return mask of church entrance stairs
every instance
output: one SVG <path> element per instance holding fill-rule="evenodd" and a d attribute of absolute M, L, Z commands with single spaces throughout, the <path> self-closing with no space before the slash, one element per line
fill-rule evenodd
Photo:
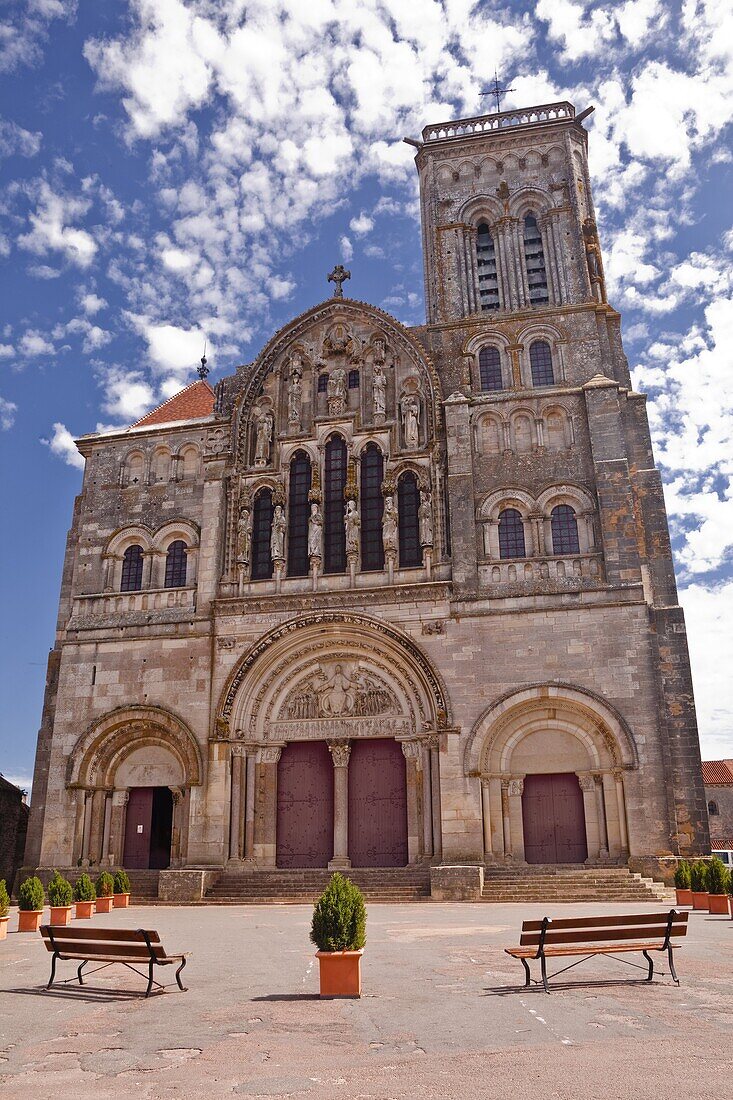
<path fill-rule="evenodd" d="M 325 888 L 332 874 L 326 869 L 281 870 L 274 869 L 249 872 L 223 872 L 216 883 L 206 894 L 204 904 L 279 904 L 315 902 Z M 425 900 L 430 896 L 429 868 L 422 866 L 398 868 L 369 868 L 353 869 L 342 872 L 360 887 L 367 901 L 406 902 Z"/>
<path fill-rule="evenodd" d="M 580 867 L 576 865 L 534 865 L 530 867 L 485 867 L 482 900 L 493 902 L 581 902 L 674 901 L 674 892 L 659 883 L 623 868 L 593 867 Z"/>

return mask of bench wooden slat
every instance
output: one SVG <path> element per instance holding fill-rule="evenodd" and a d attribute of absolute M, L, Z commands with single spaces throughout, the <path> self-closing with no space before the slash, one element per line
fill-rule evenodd
<path fill-rule="evenodd" d="M 608 927 L 612 928 L 617 927 L 662 924 L 666 925 L 669 919 L 669 911 L 648 914 L 616 915 L 552 919 L 550 927 L 554 930 L 564 929 Z M 522 932 L 538 931 L 542 929 L 543 920 L 527 920 L 522 923 Z M 689 915 L 687 911 L 674 913 L 673 924 L 687 924 Z"/>
<path fill-rule="evenodd" d="M 597 954 L 613 954 L 626 951 L 659 950 L 661 946 L 659 941 L 651 942 L 624 943 L 601 945 L 593 945 L 546 948 L 543 952 L 547 957 L 555 957 L 568 955 Z M 512 957 L 534 959 L 537 953 L 531 948 L 508 948 L 504 951 Z M 679 949 L 682 944 L 670 944 L 671 949 Z"/>
<path fill-rule="evenodd" d="M 96 962 L 139 962 L 147 965 L 150 961 L 149 954 L 143 956 L 130 958 L 128 957 L 123 958 L 116 954 L 110 955 L 97 954 L 91 955 L 85 952 L 80 953 L 76 952 L 59 952 L 58 958 L 64 961 L 76 960 L 77 961 L 86 959 Z M 181 954 L 169 956 L 163 955 L 156 958 L 156 964 L 162 964 L 169 962 L 178 961 L 183 958 L 188 956 L 189 953 L 181 953 Z"/>
<path fill-rule="evenodd" d="M 127 928 L 123 929 L 63 926 L 62 926 L 51 926 L 55 940 L 63 938 L 71 940 L 82 940 L 89 941 L 96 940 L 145 943 L 140 930 Z M 160 943 L 160 937 L 156 930 L 144 930 L 152 943 Z M 48 934 L 43 931 L 49 926 L 42 926 L 41 932 L 45 939 Z"/>
<path fill-rule="evenodd" d="M 151 953 L 144 944 L 138 945 L 107 943 L 93 943 L 85 944 L 78 941 L 68 942 L 57 940 L 55 948 L 59 955 L 78 956 L 92 959 L 104 954 L 113 954 L 122 959 L 150 961 Z M 156 959 L 166 957 L 166 953 L 162 945 L 157 946 L 153 945 L 153 954 Z M 48 950 L 53 951 L 54 949 L 48 940 Z"/>
<path fill-rule="evenodd" d="M 638 927 L 622 927 L 610 930 L 602 928 L 573 931 L 555 931 L 554 921 L 549 926 L 544 939 L 544 944 L 569 944 L 585 942 L 590 943 L 608 940 L 625 940 L 638 939 L 640 935 L 650 938 L 655 938 L 663 942 L 667 932 L 667 925 Z M 520 946 L 539 945 L 541 933 L 534 933 L 520 935 Z M 669 932 L 671 936 L 685 936 L 687 931 L 687 926 L 673 925 Z"/>

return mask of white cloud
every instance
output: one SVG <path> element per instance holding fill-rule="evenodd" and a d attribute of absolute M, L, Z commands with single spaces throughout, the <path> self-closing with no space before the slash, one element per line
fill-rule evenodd
<path fill-rule="evenodd" d="M 108 304 L 107 300 L 94 293 L 83 293 L 80 299 L 81 306 L 85 313 L 92 316 L 101 310 L 107 308 Z"/>
<path fill-rule="evenodd" d="M 32 228 L 29 232 L 18 237 L 19 246 L 38 255 L 45 255 L 51 251 L 60 251 L 72 263 L 84 268 L 90 265 L 97 251 L 97 245 L 90 233 L 69 223 L 87 214 L 91 201 L 53 192 L 47 180 L 39 180 L 37 187 L 37 205 L 35 211 L 30 213 L 29 220 Z"/>
<path fill-rule="evenodd" d="M 10 120 L 0 119 L 0 158 L 15 155 L 30 157 L 37 155 L 41 148 L 42 136 L 41 132 L 32 132 L 27 130 Z"/>
<path fill-rule="evenodd" d="M 342 259 L 346 262 L 349 262 L 353 256 L 353 246 L 351 241 L 347 236 L 342 235 L 339 240 L 339 245 Z"/>
<path fill-rule="evenodd" d="M 151 322 L 149 318 L 131 315 L 129 319 L 136 329 L 146 340 L 154 371 L 161 374 L 185 375 L 192 371 L 200 358 L 207 337 L 201 329 L 189 329 L 169 324 L 156 324 Z M 215 350 L 209 339 L 207 345 L 207 355 L 210 361 L 215 355 Z"/>
<path fill-rule="evenodd" d="M 358 216 L 351 219 L 349 223 L 349 228 L 358 236 L 362 236 L 367 234 L 374 228 L 374 220 L 363 211 Z"/>
<path fill-rule="evenodd" d="M 86 462 L 77 449 L 72 435 L 63 423 L 57 422 L 53 424 L 53 430 L 50 439 L 42 438 L 40 442 L 48 447 L 53 454 L 62 459 L 65 464 L 82 469 Z"/>
<path fill-rule="evenodd" d="M 731 652 L 731 623 L 733 619 L 733 580 L 707 588 L 696 583 L 680 590 L 680 601 L 685 611 L 698 721 L 703 759 L 713 759 L 733 756 L 733 679 L 727 675 L 721 675 L 721 660 Z"/>
<path fill-rule="evenodd" d="M 46 280 L 52 280 L 58 278 L 62 273 L 60 269 L 54 268 L 48 265 L 38 264 L 28 265 L 27 271 L 30 276 Z"/>
<path fill-rule="evenodd" d="M 128 371 L 113 367 L 104 370 L 102 380 L 105 393 L 103 408 L 109 415 L 128 424 L 136 422 L 156 403 L 154 391 L 139 371 Z"/>
<path fill-rule="evenodd" d="M 16 350 L 12 345 L 8 344 L 0 344 L 0 359 L 11 358 L 16 355 Z"/>
<path fill-rule="evenodd" d="M 34 358 L 40 356 L 55 354 L 55 347 L 41 332 L 34 330 L 28 330 L 21 338 L 18 345 L 18 350 L 20 355 L 27 358 Z"/>
<path fill-rule="evenodd" d="M 0 396 L 0 430 L 9 430 L 13 425 L 15 421 L 15 414 L 17 411 L 17 404 Z"/>

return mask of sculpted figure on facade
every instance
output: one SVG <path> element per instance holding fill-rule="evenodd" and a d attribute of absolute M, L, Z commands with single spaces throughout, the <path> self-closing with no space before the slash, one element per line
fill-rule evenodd
<path fill-rule="evenodd" d="M 346 544 L 346 550 L 347 556 L 358 554 L 360 543 L 360 530 L 361 522 L 356 503 L 354 500 L 348 500 L 347 505 L 345 518 Z"/>
<path fill-rule="evenodd" d="M 386 379 L 384 371 L 381 366 L 375 362 L 373 370 L 373 410 L 375 419 L 380 421 L 384 419 L 386 414 Z"/>
<path fill-rule="evenodd" d="M 250 526 L 251 510 L 245 505 L 240 508 L 237 527 L 236 552 L 236 558 L 239 563 L 246 564 L 250 562 L 251 544 L 251 531 Z"/>
<path fill-rule="evenodd" d="M 302 389 L 302 360 L 300 354 L 295 352 L 291 358 L 288 394 L 288 421 L 291 426 L 299 427 L 301 419 Z"/>
<path fill-rule="evenodd" d="M 327 389 L 327 402 L 329 415 L 337 415 L 343 413 L 346 405 L 347 385 L 346 370 L 342 367 L 338 366 L 331 371 L 328 378 Z"/>
<path fill-rule="evenodd" d="M 308 554 L 311 559 L 316 558 L 320 559 L 322 556 L 322 542 L 323 520 L 322 514 L 318 504 L 314 502 L 311 504 L 308 528 Z"/>
<path fill-rule="evenodd" d="M 413 449 L 419 447 L 420 417 L 420 401 L 418 395 L 412 392 L 405 392 L 400 400 L 400 412 L 404 443 L 407 448 Z"/>
<path fill-rule="evenodd" d="M 274 509 L 272 524 L 270 546 L 272 561 L 280 561 L 284 560 L 284 549 L 286 525 L 285 513 L 283 507 L 278 503 Z"/>
<path fill-rule="evenodd" d="M 433 520 L 431 500 L 429 494 L 425 492 L 420 492 L 420 503 L 418 513 L 420 544 L 425 547 L 429 547 L 433 545 Z"/>
<path fill-rule="evenodd" d="M 273 439 L 274 419 L 272 414 L 269 409 L 265 409 L 260 414 L 257 421 L 256 428 L 255 465 L 259 466 L 263 466 L 267 465 L 270 459 L 271 446 Z"/>
<path fill-rule="evenodd" d="M 385 497 L 382 527 L 383 546 L 385 554 L 397 552 L 398 530 L 397 512 L 396 510 L 393 496 L 389 495 Z"/>

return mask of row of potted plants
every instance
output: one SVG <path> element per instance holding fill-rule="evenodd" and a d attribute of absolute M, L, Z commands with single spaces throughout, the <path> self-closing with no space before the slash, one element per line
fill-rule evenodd
<path fill-rule="evenodd" d="M 69 925 L 71 919 L 72 902 L 75 905 L 75 919 L 90 919 L 94 912 L 107 913 L 113 908 L 127 907 L 129 903 L 130 887 L 129 877 L 122 868 L 113 875 L 106 870 L 101 873 L 95 883 L 85 871 L 73 885 L 56 870 L 49 882 L 47 891 L 50 910 L 49 924 L 55 926 Z M 18 932 L 34 932 L 38 930 L 43 913 L 46 897 L 43 885 L 37 876 L 31 876 L 22 882 L 18 891 L 19 917 Z M 6 933 L 9 898 L 5 910 L 5 924 L 0 926 L 0 939 Z M 4 881 L 0 893 L 0 914 L 3 907 L 3 889 L 7 898 Z"/>
<path fill-rule="evenodd" d="M 733 919 L 733 876 L 718 857 L 714 857 L 710 860 L 697 860 L 691 864 L 684 860 L 680 860 L 674 874 L 677 905 L 690 905 L 695 910 L 701 910 L 718 915 L 727 915 L 729 911 Z"/>

